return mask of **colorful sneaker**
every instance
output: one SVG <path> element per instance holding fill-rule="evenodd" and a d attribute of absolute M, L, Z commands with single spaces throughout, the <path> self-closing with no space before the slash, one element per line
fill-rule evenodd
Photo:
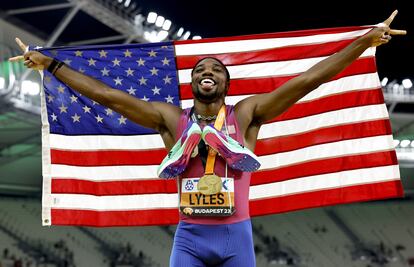
<path fill-rule="evenodd" d="M 186 168 L 191 155 L 194 149 L 198 144 L 201 138 L 201 129 L 198 124 L 191 121 L 187 126 L 181 137 L 169 152 L 162 162 L 158 168 L 157 173 L 160 178 L 172 178 L 176 177 L 183 172 Z"/>
<path fill-rule="evenodd" d="M 202 138 L 206 143 L 220 154 L 227 162 L 231 168 L 239 170 L 246 172 L 251 172 L 255 171 L 260 168 L 260 164 L 258 158 L 254 153 L 229 136 L 227 136 L 220 131 L 217 131 L 213 126 L 208 125 L 203 128 Z"/>

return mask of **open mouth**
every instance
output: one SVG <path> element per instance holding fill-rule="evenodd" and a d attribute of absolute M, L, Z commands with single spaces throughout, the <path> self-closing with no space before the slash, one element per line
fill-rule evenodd
<path fill-rule="evenodd" d="M 205 78 L 200 81 L 201 88 L 204 89 L 211 89 L 216 83 L 215 81 L 209 78 Z"/>

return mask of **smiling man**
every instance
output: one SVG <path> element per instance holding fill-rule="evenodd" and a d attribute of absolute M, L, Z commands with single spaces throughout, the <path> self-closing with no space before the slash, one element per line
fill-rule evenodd
<path fill-rule="evenodd" d="M 159 167 L 158 173 L 161 178 L 177 178 L 179 197 L 180 220 L 175 236 L 170 262 L 170 266 L 197 266 L 250 267 L 255 266 L 252 232 L 249 210 L 249 196 L 250 172 L 257 170 L 261 166 L 253 152 L 261 125 L 279 115 L 304 96 L 340 72 L 362 54 L 367 48 L 388 43 L 392 35 L 405 34 L 405 31 L 391 30 L 389 26 L 396 14 L 395 11 L 385 22 L 353 42 L 341 51 L 315 65 L 307 71 L 285 83 L 270 93 L 252 96 L 239 102 L 235 106 L 225 105 L 225 98 L 229 89 L 230 77 L 228 70 L 218 59 L 208 57 L 197 62 L 191 74 L 194 106 L 184 110 L 176 106 L 165 103 L 143 101 L 74 70 L 62 63 L 35 51 L 31 51 L 10 59 L 11 61 L 22 60 L 27 67 L 39 70 L 46 69 L 58 79 L 83 95 L 119 113 L 138 124 L 158 131 L 162 138 L 166 147 L 170 152 Z M 17 39 L 18 43 L 22 50 L 26 51 L 27 46 Z"/>

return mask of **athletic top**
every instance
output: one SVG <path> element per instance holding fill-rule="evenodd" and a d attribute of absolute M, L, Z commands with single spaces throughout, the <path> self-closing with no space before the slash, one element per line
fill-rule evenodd
<path fill-rule="evenodd" d="M 250 218 L 249 211 L 249 190 L 251 174 L 249 172 L 245 172 L 234 170 L 227 166 L 227 177 L 234 177 L 235 203 L 235 213 L 230 216 L 192 216 L 192 217 L 185 215 L 180 212 L 180 221 L 197 224 L 226 224 L 239 222 Z M 241 144 L 243 144 L 243 139 L 240 134 L 238 125 L 234 110 L 234 106 L 226 105 L 226 118 L 222 128 L 223 132 L 227 131 L 230 136 Z M 199 178 L 203 176 L 205 169 L 198 153 L 197 156 L 190 159 L 188 166 L 177 181 L 179 184 L 179 188 L 181 188 L 181 178 Z M 181 115 L 177 131 L 177 142 L 191 118 L 191 108 L 187 108 Z M 214 167 L 214 171 L 216 175 L 224 177 L 225 173 L 226 163 L 222 157 L 217 154 Z M 202 128 L 205 126 L 200 123 L 200 127 Z"/>

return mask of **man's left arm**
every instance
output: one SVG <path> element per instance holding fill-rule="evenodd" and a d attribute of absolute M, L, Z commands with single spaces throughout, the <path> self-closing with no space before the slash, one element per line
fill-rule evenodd
<path fill-rule="evenodd" d="M 244 100 L 241 106 L 248 106 L 252 111 L 251 123 L 260 124 L 272 119 L 282 113 L 300 99 L 323 83 L 325 83 L 348 66 L 362 54 L 366 49 L 388 43 L 392 35 L 403 35 L 407 32 L 399 30 L 393 30 L 388 27 L 397 13 L 395 10 L 390 17 L 378 26 L 356 40 L 339 52 L 318 63 L 302 74 L 290 80 L 275 90 L 271 92 L 254 96 Z"/>

